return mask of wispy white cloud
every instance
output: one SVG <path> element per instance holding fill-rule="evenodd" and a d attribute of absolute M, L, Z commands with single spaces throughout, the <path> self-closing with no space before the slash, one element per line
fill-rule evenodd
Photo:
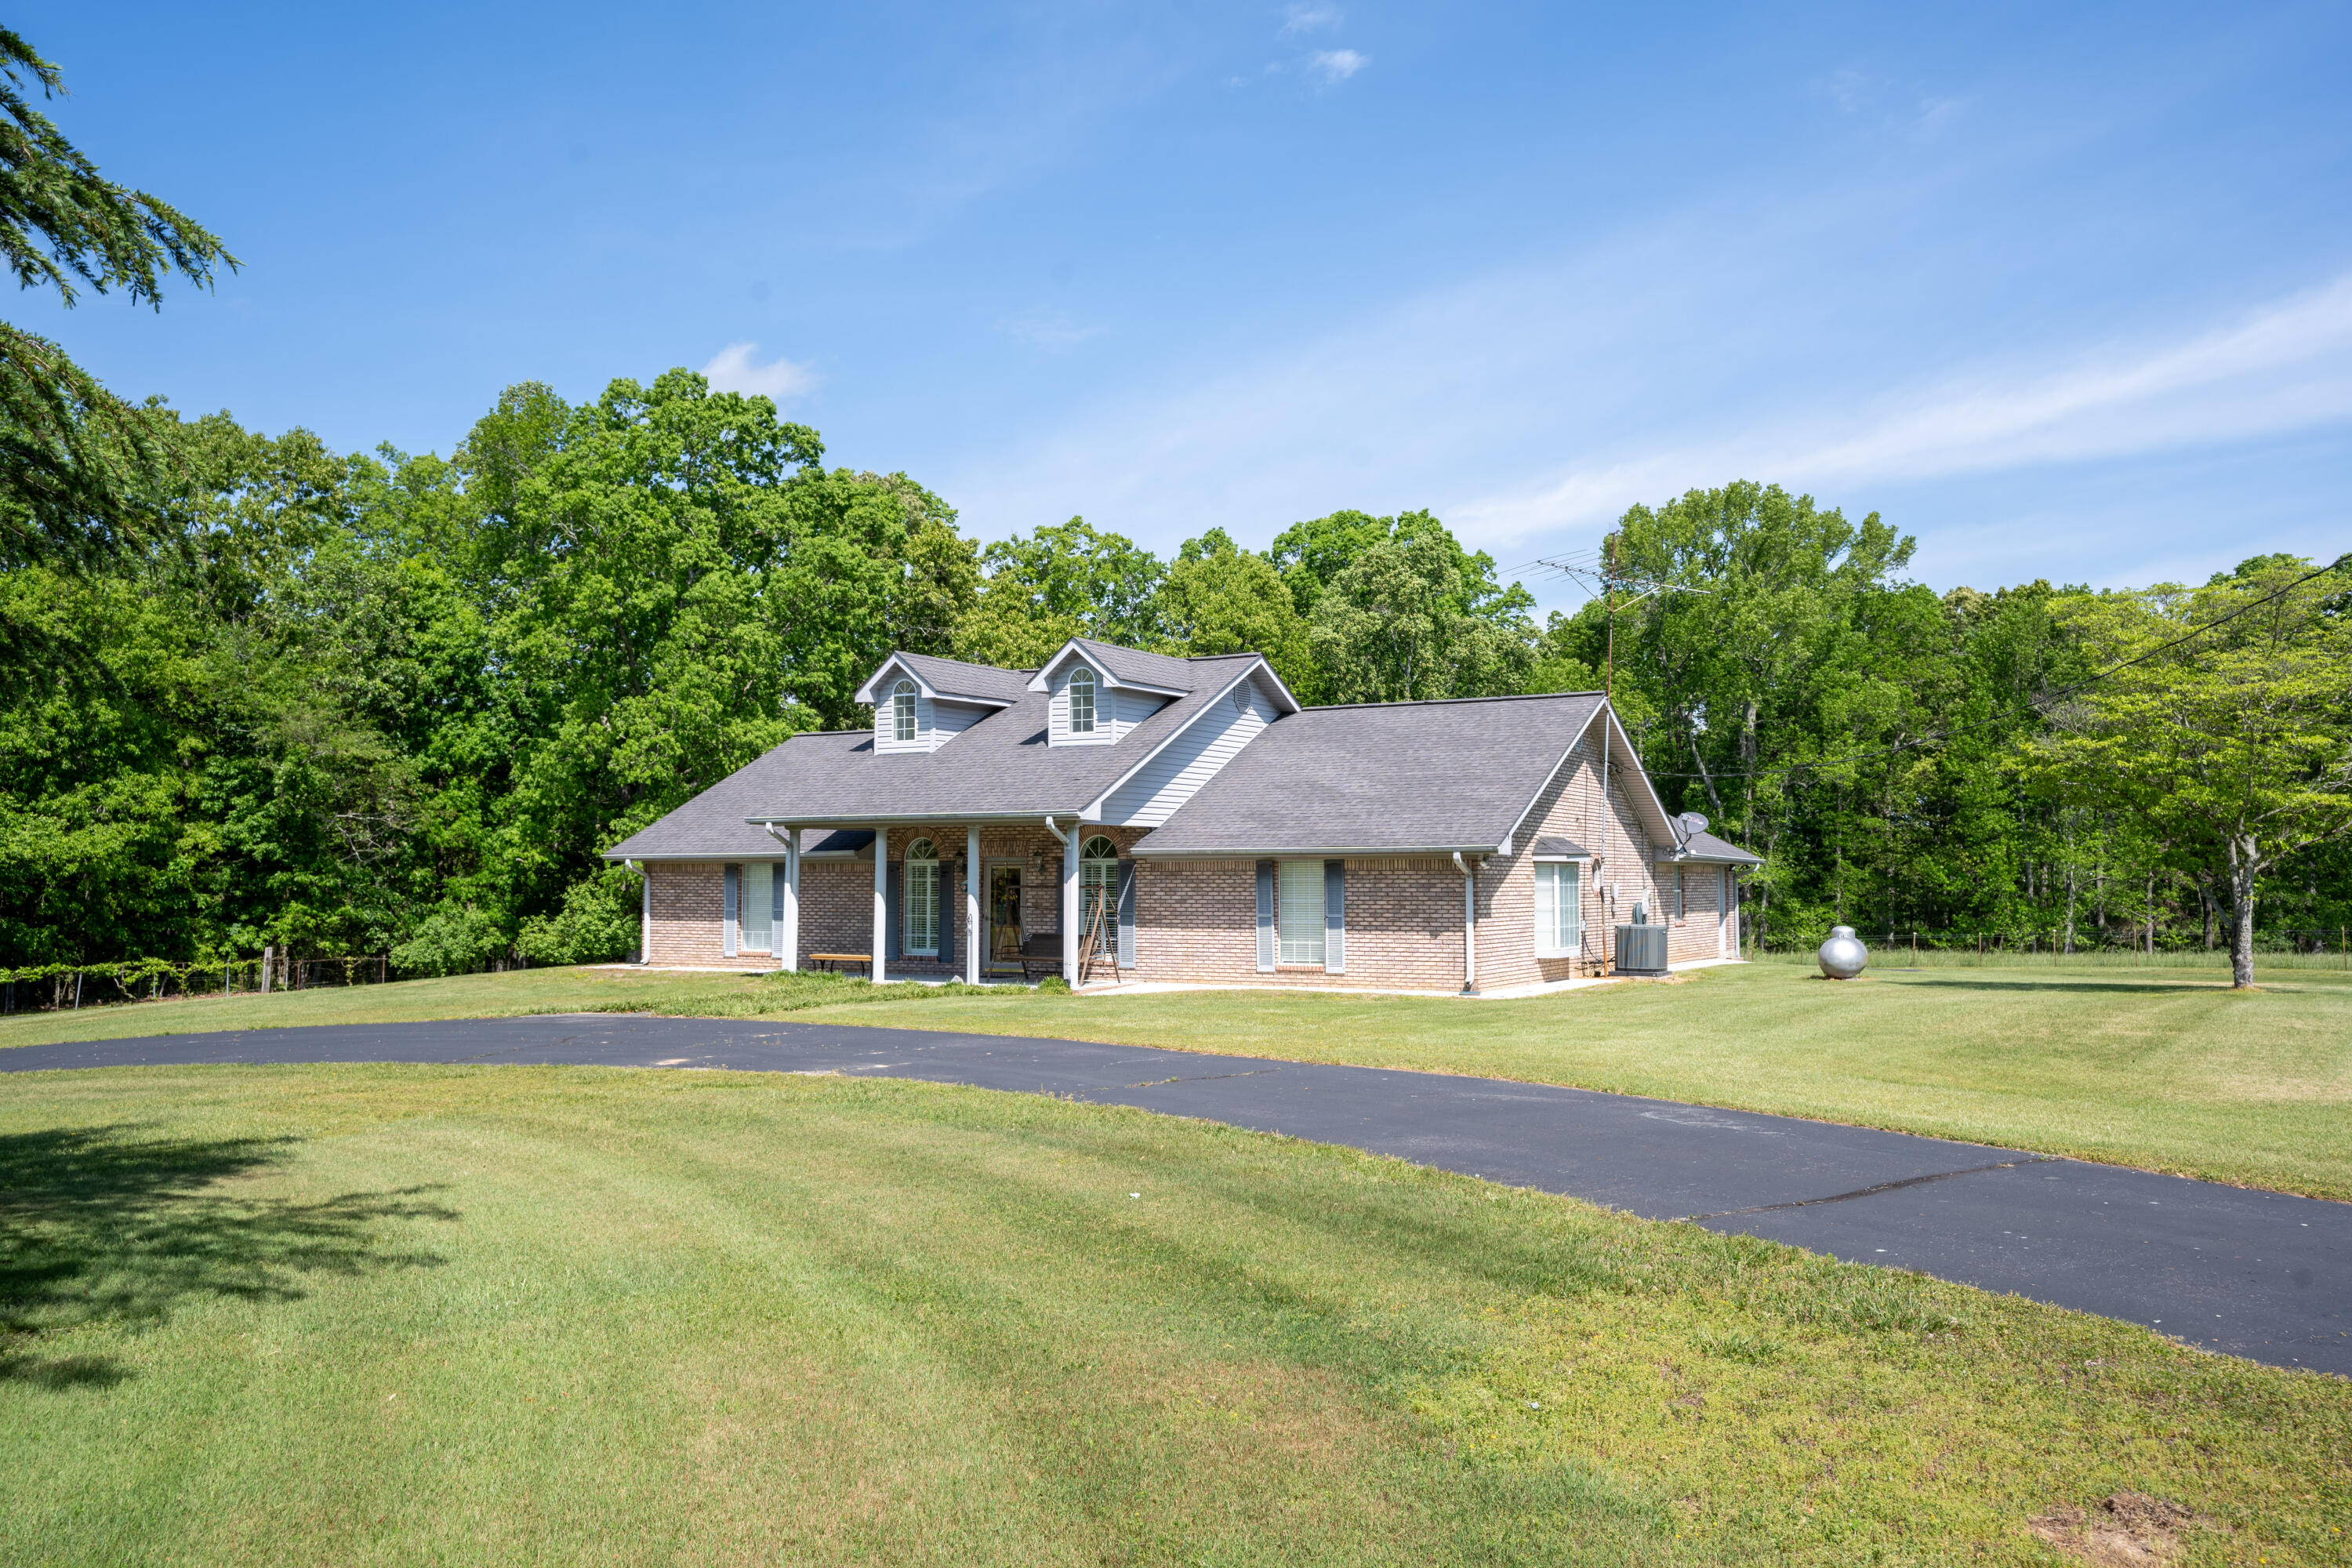
<path fill-rule="evenodd" d="M 1923 480 L 2050 464 L 2086 461 L 2261 437 L 2352 418 L 2352 274 L 2309 291 L 2268 303 L 2223 324 L 2176 340 L 2116 343 L 2056 363 L 2019 361 L 1977 367 L 1915 388 L 1887 390 L 1851 403 L 1822 403 L 1800 415 L 1647 449 L 1633 447 L 1580 462 L 1539 486 L 1466 497 L 1454 508 L 1463 528 L 1480 538 L 1502 543 L 1613 516 L 1632 502 L 1740 475 L 1808 484 Z"/>
<path fill-rule="evenodd" d="M 715 391 L 767 396 L 780 403 L 803 395 L 814 388 L 819 380 L 814 370 L 780 356 L 764 364 L 754 363 L 758 343 L 747 341 L 729 344 L 702 367 L 701 373 Z"/>
<path fill-rule="evenodd" d="M 1037 313 L 999 321 L 998 330 L 1034 347 L 1049 352 L 1061 352 L 1098 335 L 1103 330 L 1099 324 L 1082 324 L 1073 321 L 1065 312 Z"/>
<path fill-rule="evenodd" d="M 1629 505 L 1738 478 L 1778 480 L 1865 510 L 1891 492 L 1924 499 L 1970 482 L 2058 507 L 2059 491 L 2027 476 L 2062 465 L 2133 458 L 2140 469 L 2352 423 L 2352 277 L 2168 331 L 2160 326 L 1946 362 L 1939 372 L 1907 376 L 1864 355 L 1873 327 L 1851 295 L 1802 303 L 1788 276 L 1812 264 L 1811 237 L 1752 226 L 1737 268 L 1713 268 L 1691 237 L 1724 221 L 1719 212 L 1627 238 L 1571 260 L 1490 275 L 1247 358 L 1161 371 L 1157 387 L 1088 407 L 1030 440 L 1001 446 L 942 483 L 984 535 L 1078 512 L 1163 551 L 1214 524 L 1260 544 L 1290 521 L 1351 505 L 1381 511 L 1431 505 L 1473 543 L 1515 556 L 1590 535 Z M 2154 548 L 2112 520 L 2104 544 L 2078 527 L 2054 573 L 2082 574 L 2085 550 L 2131 564 Z M 1962 505 L 1950 526 L 1971 540 L 1997 519 L 1969 519 Z"/>
<path fill-rule="evenodd" d="M 1284 21 L 1279 32 L 1286 36 L 1336 26 L 1343 19 L 1343 12 L 1335 5 L 1317 3 L 1312 0 L 1302 0 L 1284 6 Z"/>
<path fill-rule="evenodd" d="M 1819 79 L 1814 87 L 1845 116 L 1864 118 L 1865 124 L 1890 131 L 1934 135 L 1959 119 L 1968 106 L 1959 96 L 1903 86 L 1893 79 L 1846 68 Z"/>
<path fill-rule="evenodd" d="M 1314 52 L 1307 58 L 1307 71 L 1322 86 L 1328 88 L 1351 78 L 1369 64 L 1369 58 L 1350 47 L 1337 50 Z"/>

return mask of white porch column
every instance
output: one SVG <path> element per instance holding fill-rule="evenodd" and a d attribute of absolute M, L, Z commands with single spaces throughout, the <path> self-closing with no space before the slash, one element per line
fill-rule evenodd
<path fill-rule="evenodd" d="M 641 965 L 651 966 L 652 910 L 651 907 L 649 869 L 635 860 L 625 860 L 625 866 L 640 876 L 641 888 L 640 943 L 637 958 Z"/>
<path fill-rule="evenodd" d="M 1079 879 L 1082 824 L 1074 817 L 1065 844 L 1061 906 L 1061 928 L 1063 935 L 1065 978 L 1074 988 L 1079 981 L 1078 952 L 1080 940 Z"/>
<path fill-rule="evenodd" d="M 965 890 L 967 979 L 971 984 L 979 984 L 982 973 L 983 944 L 990 936 L 982 926 L 981 885 L 983 876 L 980 827 L 976 824 L 968 827 L 966 858 L 968 868 Z"/>
<path fill-rule="evenodd" d="M 801 830 L 795 826 L 785 829 L 783 839 L 786 856 L 784 868 L 783 923 L 777 938 L 781 969 L 789 972 L 797 971 L 799 941 L 799 896 Z"/>
<path fill-rule="evenodd" d="M 878 984 L 886 982 L 885 964 L 888 918 L 887 894 L 888 829 L 878 825 L 875 830 L 874 843 L 873 922 L 869 973 L 873 982 Z"/>

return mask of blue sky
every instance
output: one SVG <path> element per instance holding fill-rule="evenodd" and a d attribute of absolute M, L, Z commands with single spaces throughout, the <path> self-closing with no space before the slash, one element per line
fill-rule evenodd
<path fill-rule="evenodd" d="M 1637 7 L 1211 4 L 1159 5 L 175 6 L 34 4 L 12 24 L 68 74 L 56 118 L 113 178 L 163 194 L 217 230 L 247 265 L 212 295 L 175 291 L 160 315 L 97 298 L 68 313 L 26 294 L 11 319 L 54 335 L 118 390 L 355 447 L 447 451 L 506 384 L 537 378 L 574 398 L 680 363 L 778 401 L 824 435 L 832 462 L 912 473 L 987 538 L 1079 514 L 1165 552 L 1212 525 L 1258 546 L 1291 521 L 1339 508 L 1431 508 L 1506 565 L 1591 544 L 1625 505 L 1740 477 L 1777 480 L 1917 535 L 1916 576 L 1935 585 L 2195 578 L 2255 552 L 2352 548 L 2352 7 L 2315 6 Z M 1573 603 L 1572 586 L 1530 582 L 1549 605 Z"/>

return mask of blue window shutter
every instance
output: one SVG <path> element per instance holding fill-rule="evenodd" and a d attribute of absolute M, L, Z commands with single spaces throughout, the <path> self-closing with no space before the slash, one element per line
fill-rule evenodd
<path fill-rule="evenodd" d="M 1276 862 L 1270 859 L 1256 861 L 1256 926 L 1257 941 L 1256 967 L 1259 972 L 1274 972 L 1276 965 L 1275 889 Z"/>
<path fill-rule="evenodd" d="M 1345 973 L 1345 860 L 1334 858 L 1325 860 L 1325 897 L 1326 910 L 1325 967 L 1328 973 Z"/>
<path fill-rule="evenodd" d="M 722 951 L 724 956 L 737 956 L 739 952 L 740 879 L 740 866 L 728 863 L 723 868 Z"/>
<path fill-rule="evenodd" d="M 1129 858 L 1118 861 L 1118 873 L 1117 911 L 1118 919 L 1117 962 L 1121 970 L 1132 969 L 1135 964 L 1137 910 L 1136 879 L 1137 863 Z"/>
<path fill-rule="evenodd" d="M 903 908 L 902 889 L 903 863 L 893 863 L 888 868 L 886 893 L 886 959 L 898 960 L 903 954 L 902 911 Z"/>
<path fill-rule="evenodd" d="M 954 933 L 959 905 L 955 898 L 955 868 L 953 860 L 942 857 L 939 872 L 939 906 L 937 913 L 938 958 L 942 964 L 952 967 L 955 961 Z"/>

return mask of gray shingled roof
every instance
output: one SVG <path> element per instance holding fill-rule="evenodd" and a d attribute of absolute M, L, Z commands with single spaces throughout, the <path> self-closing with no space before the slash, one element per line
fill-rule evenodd
<path fill-rule="evenodd" d="M 1259 661 L 1255 654 L 1174 661 L 1184 668 L 1191 694 L 1171 701 L 1114 744 L 1050 747 L 1046 742 L 1048 695 L 1022 690 L 1014 705 L 992 713 L 930 752 L 877 753 L 872 730 L 797 735 L 604 853 L 607 859 L 712 859 L 777 857 L 782 847 L 747 816 L 816 825 L 1076 814 Z"/>
<path fill-rule="evenodd" d="M 935 691 L 946 697 L 970 697 L 994 702 L 1016 703 L 1024 697 L 1030 670 L 1016 671 L 932 656 L 902 652 L 893 656 L 910 668 Z"/>
<path fill-rule="evenodd" d="M 1603 701 L 1597 692 L 1528 697 L 1306 709 L 1275 722 L 1134 850 L 1139 856 L 1306 853 L 1344 850 L 1381 853 L 1496 849 L 1509 835 Z"/>
<path fill-rule="evenodd" d="M 1118 681 L 1183 690 L 1192 689 L 1198 677 L 1194 669 L 1195 660 L 1109 645 L 1081 637 L 1072 639 L 1077 647 Z"/>
<path fill-rule="evenodd" d="M 1745 865 L 1762 865 L 1760 858 L 1706 831 L 1701 830 L 1690 834 L 1680 856 L 1661 858 L 1727 862 Z"/>
<path fill-rule="evenodd" d="M 1588 852 L 1573 841 L 1560 837 L 1545 837 L 1534 839 L 1533 849 L 1535 855 L 1572 858 L 1588 858 Z"/>

